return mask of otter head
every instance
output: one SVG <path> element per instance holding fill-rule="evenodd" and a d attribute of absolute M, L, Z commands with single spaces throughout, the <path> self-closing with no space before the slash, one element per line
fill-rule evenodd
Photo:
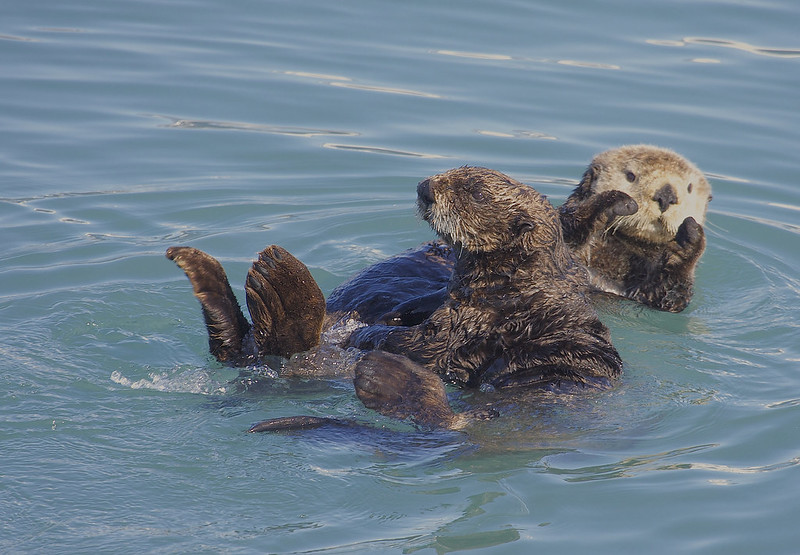
<path fill-rule="evenodd" d="M 417 188 L 419 213 L 440 237 L 458 249 L 473 253 L 480 253 L 500 251 L 519 251 L 528 252 L 560 242 L 561 231 L 557 214 L 547 199 L 532 188 L 522 184 L 499 172 L 485 168 L 464 166 L 433 176 L 420 182 Z"/>
<path fill-rule="evenodd" d="M 647 145 L 629 145 L 603 152 L 593 159 L 579 186 L 582 195 L 588 196 L 610 190 L 624 191 L 635 200 L 640 208 L 633 214 L 620 217 L 613 221 L 610 229 L 629 236 L 656 243 L 666 242 L 674 238 L 680 225 L 688 217 L 692 217 L 701 226 L 704 222 L 708 203 L 711 199 L 711 187 L 699 169 L 686 159 L 671 150 Z"/>

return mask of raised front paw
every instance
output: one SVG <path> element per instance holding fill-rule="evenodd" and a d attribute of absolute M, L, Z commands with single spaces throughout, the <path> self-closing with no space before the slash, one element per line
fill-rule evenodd
<path fill-rule="evenodd" d="M 698 245 L 704 242 L 704 231 L 702 226 L 696 222 L 694 218 L 690 216 L 684 220 L 678 229 L 675 239 L 679 246 L 686 248 L 690 246 Z"/>
<path fill-rule="evenodd" d="M 366 354 L 356 365 L 354 384 L 358 396 L 365 406 L 387 416 L 399 419 L 409 419 L 422 426 L 438 428 L 452 427 L 458 420 L 448 404 L 444 384 L 438 375 L 403 356 L 380 351 L 373 351 Z"/>
<path fill-rule="evenodd" d="M 632 214 L 638 210 L 638 205 L 634 199 L 624 192 L 617 190 L 612 190 L 599 193 L 582 200 L 568 199 L 566 203 L 559 208 L 559 212 L 565 239 L 574 248 L 582 245 L 597 233 L 604 231 L 616 218 Z"/>
<path fill-rule="evenodd" d="M 325 311 L 325 301 L 321 291 L 305 265 L 284 249 L 273 245 L 263 250 L 248 272 L 246 283 L 246 300 L 253 322 L 253 331 L 260 355 L 277 355 L 285 357 L 305 351 L 318 344 Z"/>
<path fill-rule="evenodd" d="M 636 213 L 639 207 L 636 201 L 627 194 L 622 191 L 616 190 L 610 190 L 598 194 L 596 201 L 603 217 L 605 217 L 607 222 L 613 221 L 616 217 L 630 215 Z"/>

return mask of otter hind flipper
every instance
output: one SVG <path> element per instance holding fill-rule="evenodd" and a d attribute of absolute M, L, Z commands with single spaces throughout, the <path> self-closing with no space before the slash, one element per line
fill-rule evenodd
<path fill-rule="evenodd" d="M 185 272 L 193 287 L 194 294 L 201 304 L 209 338 L 209 350 L 221 362 L 234 362 L 243 357 L 243 341 L 251 326 L 245 317 L 231 288 L 224 270 L 218 261 L 203 251 L 190 247 L 170 247 L 166 252 L 166 257 L 174 262 Z"/>
<path fill-rule="evenodd" d="M 260 355 L 274 355 L 288 357 L 293 354 L 306 351 L 318 344 L 325 315 L 325 301 L 322 292 L 305 265 L 283 248 L 273 245 L 262 251 L 248 273 L 245 287 L 247 304 L 253 323 L 254 338 Z"/>

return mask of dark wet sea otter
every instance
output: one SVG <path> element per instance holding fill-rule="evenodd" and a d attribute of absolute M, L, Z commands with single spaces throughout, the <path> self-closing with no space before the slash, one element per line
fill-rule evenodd
<path fill-rule="evenodd" d="M 435 427 L 460 427 L 470 416 L 453 414 L 447 403 L 442 380 L 464 387 L 520 390 L 571 384 L 606 385 L 621 372 L 621 361 L 609 338 L 609 333 L 587 300 L 588 274 L 574 259 L 564 242 L 557 212 L 540 193 L 497 172 L 483 168 L 461 167 L 427 179 L 418 185 L 418 205 L 422 216 L 451 248 L 456 261 L 445 299 L 420 324 L 409 326 L 372 325 L 358 329 L 346 340 L 349 345 L 372 351 L 355 365 L 355 389 L 365 405 L 383 413 Z M 166 254 L 185 270 L 203 307 L 212 351 L 219 360 L 241 362 L 271 355 L 287 355 L 315 346 L 325 323 L 325 303 L 307 268 L 285 250 L 273 246 L 263 250 L 248 274 L 246 292 L 253 325 L 249 325 L 240 311 L 220 264 L 208 255 L 190 247 L 172 247 Z"/>
<path fill-rule="evenodd" d="M 351 345 L 402 355 L 390 356 L 373 351 L 356 366 L 356 390 L 365 405 L 386 414 L 410 417 L 421 423 L 457 427 L 463 424 L 463 417 L 446 410 L 446 398 L 432 403 L 428 375 L 431 371 L 448 382 L 464 387 L 519 390 L 571 384 L 607 385 L 621 372 L 621 361 L 610 341 L 608 329 L 602 324 L 587 299 L 588 277 L 585 268 L 576 263 L 564 242 L 557 212 L 540 193 L 498 172 L 481 168 L 458 168 L 425 180 L 418 187 L 419 213 L 454 251 L 455 266 L 445 302 L 418 326 L 371 326 L 359 329 L 348 339 Z M 428 418 L 431 407 L 437 410 Z"/>

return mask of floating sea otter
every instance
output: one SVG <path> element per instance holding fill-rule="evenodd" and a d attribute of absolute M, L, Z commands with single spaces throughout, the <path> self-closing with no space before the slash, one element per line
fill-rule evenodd
<path fill-rule="evenodd" d="M 654 308 L 674 312 L 683 310 L 692 298 L 695 268 L 705 248 L 704 222 L 708 203 L 711 198 L 711 188 L 704 176 L 692 163 L 671 150 L 645 145 L 633 145 L 607 151 L 594 157 L 580 183 L 559 210 L 565 238 L 577 258 L 589 268 L 593 285 L 600 290 L 626 297 Z"/>
<path fill-rule="evenodd" d="M 570 385 L 606 385 L 621 372 L 622 362 L 610 341 L 608 329 L 601 323 L 586 296 L 589 278 L 586 269 L 575 262 L 563 239 L 558 213 L 540 193 L 500 173 L 483 168 L 463 167 L 426 179 L 418 185 L 418 207 L 423 218 L 451 248 L 456 263 L 447 290 L 447 298 L 419 324 L 410 326 L 371 325 L 357 329 L 346 341 L 348 345 L 371 351 L 356 364 L 354 381 L 358 395 L 365 405 L 390 416 L 409 418 L 425 426 L 459 428 L 477 413 L 454 414 L 447 403 L 442 380 L 464 387 L 519 390 Z M 325 305 L 318 287 L 305 266 L 282 248 L 273 246 L 262 251 L 248 274 L 246 290 L 253 326 L 249 326 L 237 304 L 220 264 L 209 255 L 188 247 L 171 247 L 166 254 L 186 272 L 202 305 L 212 352 L 221 361 L 243 362 L 270 355 L 287 355 L 315 346 L 325 323 Z M 314 425 L 320 419 L 295 417 L 259 424 L 254 430 L 273 429 L 287 424 Z"/>

